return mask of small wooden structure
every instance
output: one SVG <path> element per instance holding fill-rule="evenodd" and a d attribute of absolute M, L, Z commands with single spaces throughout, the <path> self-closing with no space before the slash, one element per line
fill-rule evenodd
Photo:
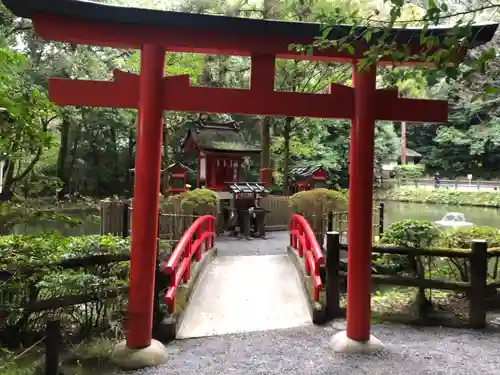
<path fill-rule="evenodd" d="M 317 188 L 327 187 L 327 181 L 329 177 L 328 173 L 322 167 L 319 166 L 315 167 L 311 167 L 295 168 L 290 171 L 291 180 L 290 189 L 292 194 L 298 192 L 302 191 L 311 190 Z"/>
<path fill-rule="evenodd" d="M 169 175 L 169 186 L 168 190 L 169 194 L 178 194 L 184 192 L 189 189 L 187 187 L 189 168 L 181 163 L 175 163 L 166 168 Z"/>
<path fill-rule="evenodd" d="M 241 167 L 245 156 L 260 154 L 262 150 L 258 145 L 249 143 L 245 140 L 237 122 L 229 118 L 219 121 L 214 120 L 207 114 L 201 114 L 197 121 L 193 122 L 191 127 L 181 142 L 181 149 L 187 152 L 195 152 L 198 160 L 198 168 L 197 188 L 205 187 L 215 191 L 229 191 L 229 184 L 239 182 L 241 177 Z"/>
<path fill-rule="evenodd" d="M 419 164 L 423 157 L 421 154 L 411 149 L 407 148 L 406 149 L 406 164 L 415 165 L 415 164 Z M 403 164 L 401 159 L 403 158 L 400 155 L 399 159 L 399 163 Z"/>
<path fill-rule="evenodd" d="M 265 219 L 268 211 L 260 206 L 260 199 L 268 194 L 262 183 L 254 182 L 239 182 L 228 185 L 234 197 L 223 207 L 223 213 L 224 223 L 223 228 L 230 231 L 235 235 L 240 234 L 249 239 L 254 237 L 266 238 L 265 227 Z"/>

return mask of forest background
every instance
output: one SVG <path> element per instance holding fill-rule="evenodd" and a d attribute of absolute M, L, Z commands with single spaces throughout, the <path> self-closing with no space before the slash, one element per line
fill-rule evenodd
<path fill-rule="evenodd" d="M 99 197 L 128 194 L 132 181 L 129 170 L 135 166 L 136 110 L 55 106 L 48 100 L 47 83 L 49 77 L 109 80 L 113 69 L 139 72 L 140 53 L 136 51 L 72 45 L 41 40 L 34 35 L 30 21 L 16 18 L 0 3 L 0 108 L 5 108 L 0 113 L 0 159 L 4 161 L 3 185 L 0 201 L 41 196 L 62 198 L 69 195 Z M 470 53 L 466 62 L 452 72 L 433 69 L 379 68 L 377 80 L 378 87 L 399 87 L 401 97 L 443 99 L 450 102 L 450 118 L 447 124 L 407 124 L 407 146 L 423 155 L 422 161 L 428 174 L 438 171 L 449 178 L 473 174 L 474 178 L 491 179 L 500 177 L 500 122 L 498 85 L 500 66 L 495 52 L 500 40 L 497 35 L 490 44 Z M 150 8 L 256 18 L 356 24 L 371 23 L 391 18 L 399 25 L 418 25 L 437 8 L 439 17 L 455 25 L 473 20 L 484 21 L 499 19 L 497 4 L 482 0 L 437 2 L 433 1 L 293 0 L 112 0 L 102 2 Z M 233 115 L 234 119 L 242 122 L 241 128 L 248 140 L 261 141 L 264 149 L 261 158 L 246 160 L 244 169 L 247 180 L 257 180 L 259 167 L 271 166 L 275 171 L 276 186 L 286 189 L 285 182 L 291 168 L 315 165 L 326 167 L 334 184 L 347 188 L 348 167 L 349 122 L 331 119 L 315 119 Z M 244 88 L 249 86 L 250 58 L 232 56 L 167 53 L 166 75 L 189 74 L 193 84 L 214 87 Z M 347 65 L 285 60 L 277 60 L 276 90 L 318 93 L 325 92 L 330 83 L 351 85 L 351 67 Z M 187 131 L 187 122 L 197 114 L 165 112 L 163 168 L 178 160 L 195 170 L 195 155 L 184 155 L 179 148 L 180 141 Z M 379 170 L 382 164 L 397 160 L 400 150 L 400 123 L 377 122 L 375 168 Z M 480 55 L 489 57 L 480 69 L 468 74 Z"/>

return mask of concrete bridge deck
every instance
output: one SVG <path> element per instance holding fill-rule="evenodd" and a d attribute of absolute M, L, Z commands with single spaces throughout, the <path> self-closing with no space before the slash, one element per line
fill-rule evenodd
<path fill-rule="evenodd" d="M 218 255 L 201 276 L 184 315 L 177 338 L 186 338 L 297 327 L 312 324 L 306 298 L 303 292 L 297 272 L 286 253 L 287 236 L 282 233 L 274 233 L 267 240 L 223 239 L 217 239 Z"/>

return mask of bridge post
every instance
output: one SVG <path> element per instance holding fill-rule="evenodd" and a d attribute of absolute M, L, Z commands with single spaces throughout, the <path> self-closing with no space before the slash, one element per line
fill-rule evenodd
<path fill-rule="evenodd" d="M 340 252 L 339 244 L 340 240 L 340 232 L 328 231 L 327 236 L 326 273 L 326 283 L 325 287 L 326 293 L 326 316 L 327 320 L 334 320 L 338 315 L 340 307 L 340 298 L 339 287 L 340 281 L 339 274 Z"/>
<path fill-rule="evenodd" d="M 354 116 L 351 123 L 349 200 L 348 229 L 348 272 L 347 323 L 346 332 L 341 332 L 334 336 L 330 344 L 334 351 L 354 353 L 375 351 L 383 347 L 382 342 L 370 335 L 371 321 L 371 258 L 373 221 L 372 217 L 373 203 L 373 170 L 375 127 L 377 98 L 376 91 L 376 66 L 365 67 L 361 71 L 355 63 L 353 69 L 354 105 Z"/>

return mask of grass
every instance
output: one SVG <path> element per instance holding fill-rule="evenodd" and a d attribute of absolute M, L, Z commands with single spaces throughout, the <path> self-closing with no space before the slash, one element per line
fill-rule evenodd
<path fill-rule="evenodd" d="M 109 355 L 116 341 L 105 338 L 96 338 L 67 348 L 65 352 L 61 353 L 60 362 L 60 370 L 62 374 L 74 375 L 109 374 L 116 370 L 116 367 L 109 362 Z M 44 350 L 43 345 L 38 345 L 26 351 L 12 352 L 4 351 L 0 356 L 0 374 L 5 375 L 23 375 L 44 374 Z"/>

